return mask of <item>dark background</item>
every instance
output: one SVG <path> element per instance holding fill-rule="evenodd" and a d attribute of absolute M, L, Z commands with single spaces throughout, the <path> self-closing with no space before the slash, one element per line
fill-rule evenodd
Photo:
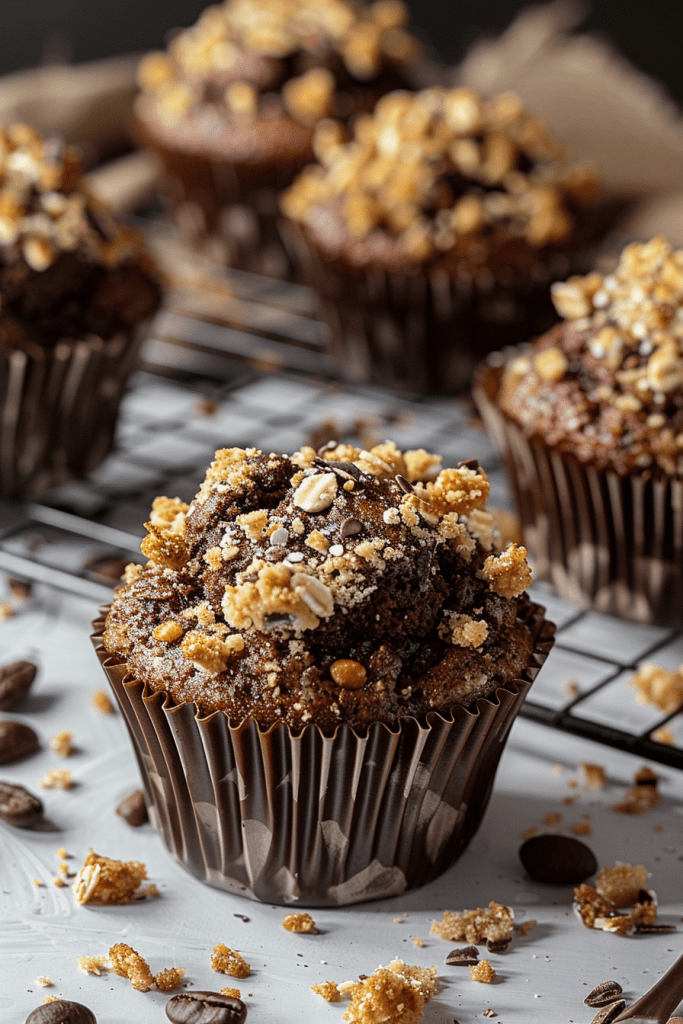
<path fill-rule="evenodd" d="M 166 29 L 191 24 L 207 0 L 0 0 L 0 74 L 35 64 L 45 57 L 66 56 L 77 61 L 129 51 L 161 47 Z M 593 9 L 586 21 L 586 26 L 609 36 L 622 52 L 645 71 L 663 81 L 673 96 L 683 105 L 682 8 L 677 0 L 594 0 Z M 495 33 L 505 28 L 524 4 L 522 0 L 410 0 L 415 23 L 434 43 L 439 54 L 450 62 L 459 59 L 472 41 L 484 34 Z"/>

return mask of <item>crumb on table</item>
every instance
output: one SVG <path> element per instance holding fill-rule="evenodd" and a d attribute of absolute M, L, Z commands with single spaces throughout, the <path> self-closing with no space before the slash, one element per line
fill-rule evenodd
<path fill-rule="evenodd" d="M 491 901 L 486 909 L 466 910 L 461 912 L 443 911 L 442 921 L 432 921 L 430 929 L 431 934 L 449 941 L 465 941 L 471 944 L 480 944 L 487 940 L 500 941 L 511 938 L 513 929 L 513 915 L 509 907 Z"/>
<path fill-rule="evenodd" d="M 237 988 L 231 987 L 226 987 L 221 989 L 220 990 L 221 994 L 228 997 L 240 999 L 241 997 L 241 990 Z"/>
<path fill-rule="evenodd" d="M 71 731 L 67 729 L 62 729 L 55 734 L 49 741 L 49 746 L 51 750 L 59 756 L 65 758 L 71 756 L 74 752 L 73 739 L 73 735 Z"/>
<path fill-rule="evenodd" d="M 326 1002 L 341 1002 L 342 996 L 336 983 L 329 981 L 318 983 L 311 986 L 312 991 L 321 996 Z"/>
<path fill-rule="evenodd" d="M 68 769 L 63 768 L 48 770 L 39 783 L 40 787 L 46 789 L 56 788 L 64 790 L 71 789 L 73 785 L 72 772 Z"/>
<path fill-rule="evenodd" d="M 293 913 L 286 916 L 282 921 L 282 925 L 287 931 L 299 934 L 316 932 L 315 923 L 310 914 L 304 912 L 302 913 Z"/>
<path fill-rule="evenodd" d="M 221 942 L 214 946 L 211 957 L 211 966 L 214 971 L 237 978 L 246 978 L 250 973 L 250 965 L 241 957 L 239 953 L 231 949 Z"/>
<path fill-rule="evenodd" d="M 154 985 L 154 977 L 146 961 L 138 952 L 128 945 L 123 943 L 118 943 L 110 948 L 108 956 L 112 972 L 119 976 L 128 978 L 133 988 L 139 991 L 147 991 Z"/>
<path fill-rule="evenodd" d="M 486 984 L 492 983 L 496 976 L 496 972 L 487 960 L 482 960 L 478 963 L 469 965 L 470 974 L 473 981 Z"/>
<path fill-rule="evenodd" d="M 100 688 L 93 693 L 91 697 L 91 702 L 94 709 L 100 714 L 112 714 L 116 712 L 112 702 L 104 688 Z"/>
<path fill-rule="evenodd" d="M 136 861 L 125 862 L 102 856 L 90 850 L 73 883 L 72 889 L 77 904 L 125 904 L 143 895 L 152 895 L 157 891 L 154 885 L 140 891 L 142 881 L 147 878 L 146 864 Z"/>

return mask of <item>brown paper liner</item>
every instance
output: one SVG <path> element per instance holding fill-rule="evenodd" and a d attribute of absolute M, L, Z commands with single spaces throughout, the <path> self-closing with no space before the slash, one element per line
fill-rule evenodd
<path fill-rule="evenodd" d="M 472 392 L 488 431 L 505 463 L 521 522 L 524 539 L 534 564 L 534 577 L 550 582 L 561 596 L 597 611 L 641 622 L 679 626 L 683 625 L 683 481 L 645 471 L 622 475 L 576 459 L 570 454 L 546 445 L 540 438 L 528 438 L 518 424 L 498 408 L 497 400 L 503 368 L 499 360 L 480 367 Z"/>
<path fill-rule="evenodd" d="M 478 828 L 489 798 L 497 765 L 514 718 L 554 643 L 554 625 L 545 621 L 542 607 L 531 605 L 526 617 L 535 639 L 535 651 L 523 677 L 501 686 L 471 707 L 454 706 L 448 713 L 430 713 L 422 723 L 410 717 L 393 729 L 377 723 L 363 736 L 343 724 L 329 737 L 314 726 L 306 726 L 298 736 L 282 723 L 264 731 L 250 717 L 237 724 L 220 711 L 202 718 L 192 703 L 174 704 L 164 692 L 155 693 L 129 674 L 125 663 L 109 656 L 100 643 L 107 608 L 94 624 L 93 644 L 125 717 L 139 765 L 152 821 L 176 860 L 200 880 L 251 899 L 284 905 L 335 906 L 398 895 L 434 879 L 459 857 Z"/>
<path fill-rule="evenodd" d="M 25 497 L 87 474 L 99 464 L 111 449 L 119 404 L 147 324 L 128 334 L 119 333 L 107 341 L 93 335 L 84 339 L 63 339 L 54 346 L 42 348 L 34 345 L 27 351 L 0 345 L 0 498 Z"/>
<path fill-rule="evenodd" d="M 554 254 L 525 269 L 506 266 L 495 272 L 485 267 L 474 268 L 471 274 L 441 266 L 408 273 L 376 266 L 357 266 L 321 247 L 303 226 L 284 220 L 280 230 L 301 267 L 304 281 L 319 294 L 321 319 L 330 327 L 330 354 L 347 379 L 419 393 L 455 393 L 469 386 L 475 368 L 486 354 L 507 345 L 522 342 L 550 327 L 557 317 L 550 299 L 550 283 L 584 266 L 587 243 L 600 236 L 614 212 L 604 209 L 594 215 L 591 224 L 582 225 L 582 251 Z"/>

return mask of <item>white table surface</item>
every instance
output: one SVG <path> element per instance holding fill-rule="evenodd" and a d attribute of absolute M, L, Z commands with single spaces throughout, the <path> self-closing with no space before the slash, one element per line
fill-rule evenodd
<path fill-rule="evenodd" d="M 106 683 L 88 639 L 93 604 L 37 586 L 28 608 L 0 626 L 1 661 L 30 656 L 42 666 L 30 697 L 13 716 L 33 726 L 41 737 L 42 751 L 23 762 L 0 769 L 0 776 L 42 794 L 52 831 L 28 831 L 0 825 L 0 1023 L 20 1024 L 48 992 L 83 1002 L 94 1011 L 100 1024 L 165 1021 L 166 993 L 134 991 L 126 980 L 113 975 L 86 976 L 76 968 L 77 956 L 103 954 L 120 940 L 138 949 L 154 970 L 183 965 L 191 987 L 214 990 L 237 984 L 248 1006 L 248 1024 L 341 1023 L 344 1004 L 327 1004 L 309 990 L 314 981 L 347 980 L 398 957 L 413 965 L 437 966 L 443 989 L 427 1006 L 425 1022 L 478 1021 L 489 1006 L 497 1012 L 496 1024 L 590 1022 L 595 1013 L 582 1004 L 588 989 L 607 979 L 619 980 L 629 1001 L 640 996 L 683 950 L 683 774 L 661 767 L 661 806 L 637 818 L 611 812 L 643 760 L 520 719 L 515 724 L 483 826 L 460 861 L 434 883 L 405 897 L 344 909 L 312 911 L 321 935 L 291 935 L 280 926 L 286 909 L 258 904 L 204 886 L 175 863 L 150 825 L 134 830 L 113 812 L 118 799 L 139 784 L 136 767 L 121 715 L 101 716 L 91 708 L 90 694 Z M 618 861 L 646 864 L 659 897 L 661 922 L 678 924 L 679 933 L 625 938 L 585 929 L 571 912 L 571 887 L 547 887 L 526 878 L 516 852 L 528 827 L 542 825 L 548 812 L 561 812 L 564 830 L 590 812 L 593 833 L 587 840 L 602 867 Z M 473 983 L 467 969 L 444 966 L 450 944 L 429 935 L 429 924 L 445 910 L 481 907 L 491 899 L 512 905 L 518 921 L 534 917 L 539 923 L 525 938 L 516 937 L 506 954 L 487 956 L 498 973 L 493 986 Z M 90 848 L 114 858 L 143 860 L 160 896 L 123 907 L 76 906 L 70 889 L 53 887 L 61 845 L 71 853 L 74 871 Z M 252 966 L 250 978 L 238 982 L 210 970 L 210 950 L 219 941 L 239 950 Z M 600 792 L 567 788 L 582 759 L 607 766 L 608 787 Z M 69 791 L 40 791 L 37 782 L 52 767 L 70 767 L 77 785 Z M 67 760 L 58 759 L 46 743 L 61 728 L 70 728 L 79 751 Z M 40 989 L 34 979 L 46 974 L 55 987 Z M 561 803 L 568 794 L 578 794 L 573 807 Z M 422 937 L 425 948 L 417 948 L 409 937 Z M 31 879 L 43 879 L 47 886 L 36 888 Z"/>

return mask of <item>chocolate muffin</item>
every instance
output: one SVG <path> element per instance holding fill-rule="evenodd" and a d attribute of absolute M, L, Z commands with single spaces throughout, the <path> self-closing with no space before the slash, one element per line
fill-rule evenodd
<path fill-rule="evenodd" d="M 400 891 L 442 871 L 465 845 L 481 818 L 508 728 L 544 656 L 552 630 L 523 592 L 531 580 L 524 549 L 513 544 L 502 550 L 492 517 L 485 509 L 489 486 L 485 473 L 474 462 L 441 471 L 439 458 L 422 450 L 402 453 L 389 441 L 366 452 L 346 445 L 303 449 L 291 457 L 233 448 L 219 451 L 190 507 L 177 499 L 157 498 L 142 546 L 149 564 L 132 566 L 97 632 L 101 659 L 129 719 L 141 762 L 167 777 L 171 759 L 180 757 L 189 792 L 184 797 L 148 777 L 148 794 L 169 846 L 190 870 L 216 884 L 265 899 L 283 901 L 294 882 L 279 875 L 292 829 L 310 831 L 292 868 L 299 899 L 336 903 Z M 208 801 L 244 819 L 255 815 L 270 834 L 267 870 L 261 848 L 258 871 L 235 864 L 210 872 L 180 848 L 168 822 L 180 813 L 177 806 Z M 354 869 L 332 852 L 330 835 L 347 836 L 349 804 L 379 802 Z M 384 882 L 378 882 L 368 835 L 377 830 L 377 843 L 396 841 L 398 829 L 407 829 L 400 848 L 383 859 Z M 421 807 L 421 819 L 391 822 L 392 789 L 401 780 L 402 797 Z M 228 757 L 251 794 L 240 808 L 225 791 Z M 301 794 L 284 808 L 278 788 L 292 771 L 294 788 L 320 787 L 310 807 Z M 322 776 L 335 763 L 335 783 L 327 801 Z M 303 846 L 317 842 L 317 871 L 305 859 Z M 366 747 L 374 751 L 357 786 Z M 426 832 L 440 837 L 425 854 Z M 240 836 L 234 818 L 219 825 Z M 207 754 L 198 758 L 198 731 Z M 415 757 L 421 762 L 413 792 Z M 170 731 L 159 715 L 173 718 Z M 243 866 L 246 853 L 234 851 Z M 430 821 L 440 806 L 438 825 Z"/>
<path fill-rule="evenodd" d="M 144 252 L 140 237 L 114 219 L 105 206 L 84 188 L 77 152 L 55 140 L 45 139 L 27 125 L 16 124 L 0 130 L 0 463 L 0 496 L 20 497 L 90 471 L 109 452 L 119 401 L 140 340 L 140 327 L 159 307 L 160 289 L 153 265 Z"/>
<path fill-rule="evenodd" d="M 358 119 L 352 139 L 345 143 L 341 126 L 322 125 L 316 135 L 317 164 L 305 169 L 283 196 L 281 204 L 308 281 L 321 295 L 323 316 L 331 330 L 333 356 L 346 376 L 415 391 L 454 391 L 465 387 L 480 356 L 503 344 L 519 342 L 553 323 L 549 281 L 572 267 L 604 229 L 606 213 L 597 203 L 595 174 L 585 166 L 569 163 L 564 150 L 510 92 L 486 101 L 473 90 L 432 88 L 414 94 L 398 91 L 380 99 L 372 115 Z"/>
<path fill-rule="evenodd" d="M 411 14 L 403 0 L 379 0 L 368 6 L 355 0 L 227 0 L 220 6 L 208 6 L 194 26 L 173 36 L 166 52 L 147 54 L 139 68 L 142 93 L 136 106 L 139 132 L 144 142 L 160 154 L 166 174 L 162 188 L 170 196 L 174 217 L 189 238 L 215 258 L 244 269 L 287 277 L 292 269 L 276 228 L 277 195 L 313 157 L 312 138 L 314 124 L 330 115 L 347 121 L 389 90 L 410 84 L 407 75 L 420 50 L 416 38 L 405 28 Z"/>
<path fill-rule="evenodd" d="M 552 580 L 563 595 L 601 610 L 644 621 L 683 624 L 683 585 L 681 578 L 683 470 L 683 251 L 675 251 L 664 237 L 626 246 L 612 275 L 593 273 L 553 285 L 552 296 L 562 322 L 528 348 L 514 350 L 481 371 L 475 394 L 492 433 L 503 452 L 518 502 L 526 542 L 541 575 Z"/>

